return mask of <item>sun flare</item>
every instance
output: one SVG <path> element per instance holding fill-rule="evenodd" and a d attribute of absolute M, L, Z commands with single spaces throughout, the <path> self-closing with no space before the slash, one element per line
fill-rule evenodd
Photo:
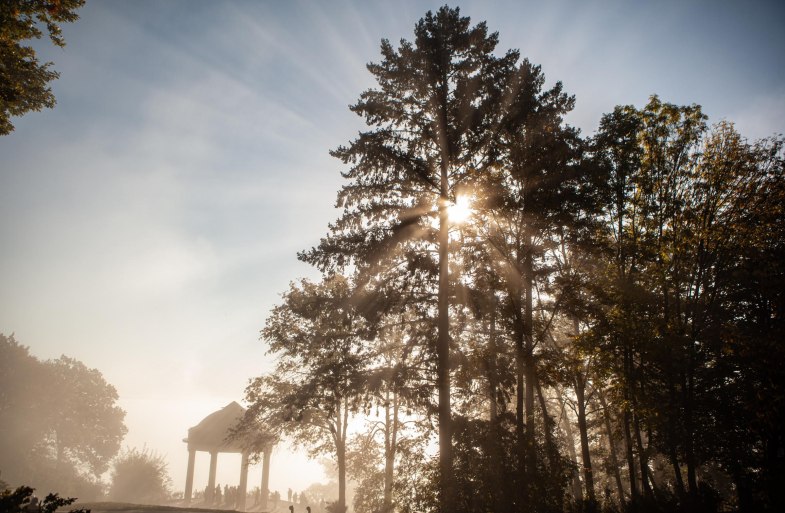
<path fill-rule="evenodd" d="M 447 206 L 449 219 L 452 224 L 461 224 L 467 221 L 472 214 L 471 198 L 468 196 L 457 196 L 455 202 Z"/>

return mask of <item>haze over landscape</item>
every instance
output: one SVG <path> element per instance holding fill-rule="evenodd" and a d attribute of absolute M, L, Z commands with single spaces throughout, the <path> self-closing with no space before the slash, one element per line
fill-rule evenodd
<path fill-rule="evenodd" d="M 314 268 L 297 260 L 296 252 L 314 247 L 340 213 L 333 205 L 346 167 L 327 153 L 352 139 L 366 125 L 346 107 L 375 83 L 365 64 L 380 61 L 379 40 L 410 39 L 415 22 L 439 2 L 300 2 L 88 0 L 75 23 L 62 26 L 67 46 L 59 50 L 43 40 L 34 44 L 42 60 L 52 61 L 61 78 L 51 83 L 58 105 L 53 109 L 14 118 L 15 132 L 0 138 L 0 333 L 11 334 L 41 360 L 67 355 L 97 369 L 116 387 L 128 430 L 123 446 L 148 448 L 164 456 L 176 490 L 184 489 L 187 429 L 232 401 L 242 402 L 248 380 L 274 368 L 259 335 L 268 314 L 293 279 L 320 276 Z M 560 80 L 577 103 L 565 120 L 587 136 L 596 132 L 601 116 L 622 104 L 644 105 L 652 94 L 678 105 L 700 104 L 712 122 L 728 119 L 747 138 L 767 137 L 785 131 L 785 4 L 780 2 L 682 1 L 647 2 L 646 1 L 460 2 L 461 13 L 499 33 L 499 53 L 511 47 L 542 68 L 548 87 Z M 280 446 L 272 457 L 270 490 L 301 490 L 326 478 L 319 463 L 309 460 L 303 451 Z M 239 474 L 239 457 L 221 456 L 218 483 L 236 485 Z M 208 455 L 197 460 L 196 489 L 207 483 Z M 260 470 L 254 467 L 248 482 L 259 484 Z"/>

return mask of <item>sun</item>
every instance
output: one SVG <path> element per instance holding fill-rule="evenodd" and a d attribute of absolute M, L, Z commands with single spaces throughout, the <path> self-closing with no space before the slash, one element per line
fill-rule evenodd
<path fill-rule="evenodd" d="M 472 214 L 471 199 L 469 196 L 457 196 L 455 202 L 450 204 L 447 208 L 449 220 L 451 224 L 461 224 L 467 221 Z"/>

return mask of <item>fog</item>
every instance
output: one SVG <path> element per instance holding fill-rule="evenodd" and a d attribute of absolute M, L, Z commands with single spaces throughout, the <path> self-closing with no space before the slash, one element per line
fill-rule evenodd
<path fill-rule="evenodd" d="M 87 1 L 73 23 L 63 23 L 64 48 L 43 39 L 25 42 L 61 76 L 49 84 L 57 105 L 10 116 L 15 130 L 0 137 L 0 480 L 10 487 L 26 485 L 87 501 L 107 500 L 184 506 L 189 467 L 188 430 L 234 401 L 253 412 L 246 421 L 279 430 L 270 461 L 267 503 L 262 502 L 263 462 L 252 461 L 247 476 L 246 509 L 285 511 L 304 490 L 314 510 L 340 498 L 339 447 L 347 449 L 345 503 L 358 513 L 387 510 L 426 511 L 455 488 L 468 509 L 500 509 L 552 508 L 623 508 L 639 499 L 685 506 L 716 495 L 719 510 L 771 508 L 782 444 L 767 428 L 780 425 L 778 403 L 766 408 L 758 396 L 778 398 L 780 295 L 780 186 L 785 109 L 785 12 L 778 2 L 577 2 L 461 2 L 460 14 L 499 32 L 496 57 L 513 48 L 542 69 L 542 93 L 560 84 L 576 103 L 551 121 L 564 153 L 534 159 L 514 153 L 510 138 L 483 134 L 489 145 L 476 153 L 501 156 L 486 175 L 459 137 L 448 192 L 449 293 L 435 279 L 440 199 L 416 184 L 385 182 L 355 203 L 379 209 L 360 213 L 359 225 L 376 232 L 340 236 L 324 262 L 342 252 L 361 263 L 332 275 L 298 259 L 298 253 L 315 247 L 345 212 L 335 195 L 346 184 L 361 196 L 367 183 L 342 176 L 354 165 L 328 155 L 343 144 L 373 162 L 357 133 L 380 129 L 346 108 L 379 83 L 366 65 L 381 62 L 380 40 L 414 40 L 415 25 L 434 4 L 420 0 L 395 2 Z M 240 454 L 219 453 L 211 500 L 205 494 L 210 477 L 210 454 L 200 450 L 194 456 L 191 506 L 235 508 L 242 475 Z M 512 193 L 538 183 L 510 173 L 494 184 L 478 177 L 509 172 L 515 159 L 548 163 L 547 172 L 582 161 L 581 171 L 611 174 L 576 184 L 560 174 L 565 189 L 537 190 L 543 211 L 534 214 Z M 626 205 L 555 203 L 594 186 L 592 201 L 610 197 L 613 172 L 627 165 L 632 172 Z M 145 468 L 145 491 L 112 490 L 120 463 Z M 455 442 L 455 487 L 438 479 L 440 435 Z M 530 306 L 516 303 L 512 276 L 523 276 L 525 251 L 533 251 Z M 549 221 L 573 216 L 596 224 L 537 225 L 531 245 L 516 247 L 538 214 Z M 448 416 L 437 393 L 438 367 L 453 358 Z M 448 323 L 437 323 L 437 297 L 446 298 Z M 402 236 L 381 249 L 370 244 L 391 231 Z M 505 198 L 506 212 L 482 203 L 494 195 Z M 621 104 L 635 107 L 623 116 L 601 119 Z M 352 327 L 353 338 L 331 332 L 340 322 Z M 571 234 L 597 237 L 578 250 Z M 635 263 L 605 260 L 609 254 L 634 255 Z M 300 307 L 310 298 L 319 306 L 316 318 Z M 505 112 L 510 92 L 487 112 Z M 620 289 L 614 274 L 640 279 Z M 645 134 L 658 134 L 660 146 L 642 143 Z M 697 435 L 703 429 L 716 435 L 716 444 Z M 624 140 L 641 143 L 636 148 L 611 146 Z M 448 348 L 439 364 L 437 339 Z M 318 390 L 306 399 L 290 390 Z M 634 187 L 662 194 L 635 196 Z M 430 134 L 431 126 L 400 132 Z M 515 132 L 539 134 L 537 126 Z"/>

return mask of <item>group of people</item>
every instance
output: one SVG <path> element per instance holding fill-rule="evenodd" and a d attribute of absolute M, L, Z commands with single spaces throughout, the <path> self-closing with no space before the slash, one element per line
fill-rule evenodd
<path fill-rule="evenodd" d="M 295 492 L 294 493 L 290 487 L 287 492 L 287 501 L 297 504 L 306 504 L 309 499 L 304 491 L 299 494 Z"/>
<path fill-rule="evenodd" d="M 223 490 L 219 483 L 214 489 L 212 505 L 216 507 L 220 507 L 222 506 L 229 509 L 235 509 L 237 506 L 239 495 L 239 488 L 236 486 L 232 486 L 224 485 Z M 206 487 L 204 493 L 204 497 L 209 497 L 209 487 Z M 255 499 L 257 503 L 260 501 L 257 493 Z"/>
<path fill-rule="evenodd" d="M 212 507 L 227 509 L 236 509 L 239 501 L 239 488 L 236 486 L 231 486 L 218 484 L 213 491 Z M 290 487 L 287 492 L 286 501 L 291 504 L 288 507 L 290 512 L 294 513 L 296 505 L 299 513 L 305 512 L 312 513 L 312 509 L 309 503 L 311 500 L 305 492 L 296 493 Z M 261 504 L 261 489 L 257 486 L 253 491 L 248 493 L 246 500 L 246 505 L 250 511 Z M 282 495 L 279 491 L 275 491 L 268 494 L 269 507 L 270 511 L 276 511 L 282 503 Z M 197 492 L 194 496 L 195 499 L 203 499 L 209 496 L 209 487 L 206 487 L 204 491 Z M 319 513 L 324 511 L 324 500 L 319 504 L 315 504 L 313 513 Z"/>

